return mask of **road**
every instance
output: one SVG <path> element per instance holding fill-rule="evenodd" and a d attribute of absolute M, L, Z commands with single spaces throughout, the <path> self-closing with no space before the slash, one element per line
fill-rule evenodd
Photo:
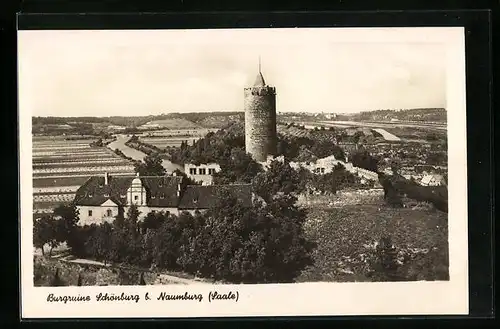
<path fill-rule="evenodd" d="M 127 146 L 125 144 L 129 139 L 129 137 L 125 135 L 116 135 L 117 139 L 109 144 L 108 143 L 108 147 L 112 150 L 119 149 L 124 154 L 129 157 L 133 159 L 138 161 L 142 161 L 146 155 L 146 154 L 142 152 Z M 184 168 L 182 166 L 175 164 L 168 160 L 162 160 L 162 165 L 169 174 L 177 169 L 184 172 Z"/>
<path fill-rule="evenodd" d="M 385 140 L 390 141 L 400 141 L 401 139 L 395 135 L 390 133 L 383 129 L 379 128 L 374 128 L 376 129 L 372 129 L 382 135 Z"/>

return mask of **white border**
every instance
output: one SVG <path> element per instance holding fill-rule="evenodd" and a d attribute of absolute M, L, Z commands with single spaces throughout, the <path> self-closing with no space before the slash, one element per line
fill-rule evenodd
<path fill-rule="evenodd" d="M 32 167 L 31 106 L 29 98 L 19 99 L 21 222 L 21 318 L 126 317 L 206 317 L 239 316 L 299 316 L 322 315 L 395 315 L 468 314 L 468 264 L 467 219 L 465 82 L 465 54 L 464 29 L 460 27 L 447 28 L 369 28 L 344 29 L 340 42 L 439 42 L 447 45 L 447 88 L 449 188 L 449 234 L 450 280 L 446 282 L 364 283 L 313 283 L 258 285 L 227 285 L 223 286 L 199 285 L 184 286 L 180 285 L 116 287 L 66 287 L 50 288 L 33 286 L 32 208 Z M 204 293 L 204 302 L 190 301 L 141 301 L 137 304 L 132 302 L 113 302 L 49 303 L 45 301 L 49 293 L 60 295 L 90 295 L 93 299 L 98 292 L 131 293 L 143 295 L 148 290 L 153 298 L 162 291 L 172 293 Z M 228 301 L 207 303 L 207 295 L 210 290 L 239 292 L 239 302 Z M 24 33 L 36 33 L 36 31 L 19 31 L 18 38 Z M 19 81 L 19 88 L 23 88 L 25 81 Z M 293 31 L 304 31 L 309 29 L 289 29 Z M 19 71 L 26 69 L 20 62 Z"/>

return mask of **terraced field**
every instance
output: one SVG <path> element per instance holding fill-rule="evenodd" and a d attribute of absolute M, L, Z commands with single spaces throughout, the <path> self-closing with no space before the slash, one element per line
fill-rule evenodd
<path fill-rule="evenodd" d="M 35 214 L 46 213 L 59 204 L 71 202 L 77 189 L 92 175 L 101 175 L 107 172 L 112 175 L 132 175 L 134 171 L 133 165 L 121 158 L 105 147 L 90 147 L 89 143 L 93 140 L 88 139 L 66 140 L 62 137 L 42 137 L 34 136 L 33 141 L 32 166 L 33 170 L 33 209 Z"/>

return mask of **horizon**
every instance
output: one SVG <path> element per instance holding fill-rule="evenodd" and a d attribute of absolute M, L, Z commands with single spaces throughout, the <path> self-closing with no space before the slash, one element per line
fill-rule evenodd
<path fill-rule="evenodd" d="M 209 113 L 244 113 L 244 110 L 237 111 L 229 110 L 225 111 L 221 110 L 205 111 L 199 111 L 193 110 L 195 111 L 161 113 L 157 114 L 137 115 L 121 115 L 101 116 L 73 115 L 75 116 L 69 115 L 61 116 L 47 115 L 43 116 L 39 115 L 34 115 L 31 117 L 47 118 L 51 117 L 56 118 L 102 118 L 125 117 L 152 117 L 173 115 L 177 114 L 181 115 L 186 114 Z M 311 112 L 301 111 L 277 111 L 277 115 L 290 114 L 329 114 L 344 115 L 348 116 L 360 114 L 366 112 L 366 113 L 378 111 L 391 111 L 395 112 L 400 111 L 423 110 L 448 110 L 443 107 L 437 107 L 435 108 L 418 108 L 396 109 L 384 109 L 364 110 L 356 112 L 345 113 L 339 112 L 317 112 L 309 111 Z"/>
<path fill-rule="evenodd" d="M 260 57 L 264 78 L 269 85 L 277 88 L 277 112 L 353 113 L 384 108 L 446 108 L 446 49 L 441 37 L 450 29 L 437 28 L 359 29 L 329 28 L 298 29 L 186 30 L 68 31 L 20 31 L 18 35 L 19 77 L 19 99 L 22 104 L 31 109 L 34 116 L 54 116 L 67 117 L 98 116 L 102 113 L 112 116 L 141 116 L 138 112 L 153 115 L 172 113 L 234 112 L 243 111 L 243 88 L 252 84 L 258 71 Z"/>

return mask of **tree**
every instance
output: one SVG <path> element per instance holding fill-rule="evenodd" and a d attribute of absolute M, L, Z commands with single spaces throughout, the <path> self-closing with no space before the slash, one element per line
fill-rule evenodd
<path fill-rule="evenodd" d="M 141 272 L 139 280 L 139 285 L 146 285 L 146 283 L 144 277 L 144 272 Z"/>
<path fill-rule="evenodd" d="M 59 268 L 56 268 L 56 271 L 53 278 L 52 279 L 50 283 L 50 286 L 64 286 L 66 285 L 64 281 L 60 278 L 59 272 Z"/>
<path fill-rule="evenodd" d="M 202 215 L 195 216 L 194 224 L 195 237 L 188 239 L 188 244 L 181 247 L 180 264 L 184 270 L 195 272 L 203 276 L 235 283 L 250 283 L 293 282 L 295 278 L 305 266 L 310 265 L 312 261 L 310 256 L 313 246 L 305 237 L 303 227 L 306 215 L 305 211 L 295 206 L 296 198 L 290 195 L 281 194 L 275 195 L 271 201 L 265 205 L 258 203 L 251 208 L 246 207 L 234 196 L 230 192 L 223 189 L 215 205 Z"/>
<path fill-rule="evenodd" d="M 159 154 L 153 152 L 152 154 L 145 156 L 142 162 L 138 162 L 134 164 L 134 169 L 137 174 L 138 172 L 140 176 L 164 176 L 166 173 L 166 171 L 162 164 L 163 161 Z"/>
<path fill-rule="evenodd" d="M 78 226 L 79 219 L 79 211 L 75 204 L 63 205 L 58 206 L 54 208 L 53 213 L 54 217 L 60 220 L 61 226 L 61 237 L 67 244 L 71 248 L 71 252 L 75 255 L 84 255 L 84 245 L 86 238 L 82 233 L 83 229 Z"/>
<path fill-rule="evenodd" d="M 57 247 L 60 243 L 64 241 L 64 237 L 62 229 L 60 220 L 55 219 L 52 215 L 46 215 L 39 219 L 34 219 L 33 226 L 34 230 L 33 237 L 34 246 L 37 248 L 41 248 L 43 256 L 44 254 L 44 247 L 47 243 L 50 248 L 49 252 L 49 256 L 51 256 L 53 248 Z"/>
<path fill-rule="evenodd" d="M 112 228 L 111 224 L 105 222 L 97 226 L 96 226 L 85 243 L 86 253 L 96 260 L 102 260 L 106 264 L 110 257 L 111 253 L 111 246 Z"/>
<path fill-rule="evenodd" d="M 182 171 L 178 169 L 177 169 L 173 171 L 173 175 L 174 174 L 177 176 L 183 177 L 183 182 L 184 182 L 188 185 L 198 185 L 200 184 L 189 177 Z"/>
<path fill-rule="evenodd" d="M 350 160 L 354 166 L 366 169 L 375 172 L 379 171 L 378 170 L 378 161 L 373 157 L 371 155 L 366 149 L 360 149 L 353 153 Z"/>
<path fill-rule="evenodd" d="M 271 200 L 273 196 L 279 193 L 287 194 L 297 192 L 300 183 L 300 179 L 297 171 L 291 167 L 287 161 L 275 160 L 271 162 L 267 171 L 260 173 L 254 178 L 253 183 L 255 193 L 267 202 Z"/>
<path fill-rule="evenodd" d="M 214 175 L 214 181 L 218 184 L 245 183 L 250 183 L 257 174 L 263 171 L 261 165 L 256 162 L 250 155 L 246 153 L 244 149 L 239 147 L 231 149 L 230 156 L 220 161 L 221 170 Z"/>

